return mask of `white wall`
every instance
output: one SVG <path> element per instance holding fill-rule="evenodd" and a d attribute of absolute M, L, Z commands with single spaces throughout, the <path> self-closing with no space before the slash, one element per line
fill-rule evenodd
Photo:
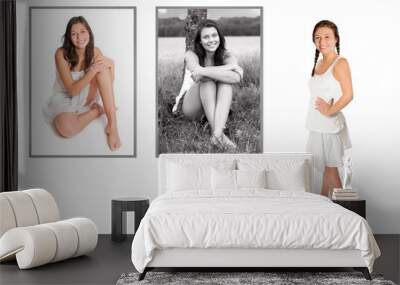
<path fill-rule="evenodd" d="M 400 180 L 397 172 L 400 156 L 400 117 L 398 110 L 400 90 L 399 79 L 400 59 L 397 55 L 400 42 L 398 35 L 400 24 L 395 18 L 400 10 L 397 0 L 335 1 L 329 6 L 322 6 L 319 0 L 301 1 L 289 0 L 259 1 L 220 0 L 216 1 L 199 0 L 173 1 L 150 0 L 121 1 L 68 1 L 69 5 L 132 5 L 137 7 L 137 157 L 133 159 L 121 158 L 29 158 L 29 112 L 28 5 L 63 5 L 67 2 L 55 1 L 17 0 L 18 29 L 18 93 L 19 115 L 19 180 L 21 188 L 42 187 L 51 191 L 58 202 L 64 217 L 85 216 L 94 220 L 101 233 L 110 233 L 111 199 L 116 196 L 147 196 L 155 198 L 157 190 L 157 160 L 155 156 L 156 131 L 155 80 L 155 6 L 213 6 L 264 6 L 264 152 L 304 151 L 307 135 L 304 127 L 308 97 L 307 82 L 313 62 L 314 48 L 311 41 L 311 34 L 314 24 L 321 19 L 331 19 L 339 26 L 342 54 L 348 58 L 352 70 L 355 98 L 345 111 L 349 125 L 354 149 L 353 156 L 355 167 L 353 184 L 360 189 L 362 197 L 366 199 L 368 220 L 375 233 L 400 233 Z"/>

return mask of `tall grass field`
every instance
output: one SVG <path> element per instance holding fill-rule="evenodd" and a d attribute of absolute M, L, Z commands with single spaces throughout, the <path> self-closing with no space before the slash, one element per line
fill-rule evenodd
<path fill-rule="evenodd" d="M 182 85 L 184 60 L 185 38 L 158 38 L 158 71 L 157 75 L 158 109 L 158 119 L 159 153 L 209 153 L 224 152 L 224 150 L 215 147 L 210 143 L 211 129 L 206 119 L 199 121 L 187 120 L 180 111 L 177 115 L 172 113 L 172 108 Z M 261 93 L 261 79 L 260 37 L 226 37 L 227 49 L 235 55 L 244 71 L 243 81 L 233 86 L 233 96 L 230 114 L 224 132 L 229 138 L 237 144 L 236 153 L 253 153 L 262 151 L 262 143 L 261 122 L 262 118 Z"/>

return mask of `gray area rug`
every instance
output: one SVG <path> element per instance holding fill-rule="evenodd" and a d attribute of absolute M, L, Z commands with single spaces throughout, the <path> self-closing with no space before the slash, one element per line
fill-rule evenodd
<path fill-rule="evenodd" d="M 385 285 L 396 285 L 391 281 L 383 279 L 382 275 L 372 275 L 373 281 L 366 280 L 361 272 L 148 272 L 144 280 L 138 281 L 139 273 L 123 273 L 115 285 L 154 284 L 169 284 L 174 285 L 195 284 L 232 285 L 236 284 L 241 285 L 252 284 L 282 285 L 315 284 L 342 285 L 374 284 Z"/>

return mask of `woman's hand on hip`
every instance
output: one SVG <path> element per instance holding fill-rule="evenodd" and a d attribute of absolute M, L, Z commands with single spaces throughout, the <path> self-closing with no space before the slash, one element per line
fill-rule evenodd
<path fill-rule="evenodd" d="M 321 97 L 317 97 L 316 101 L 315 102 L 315 109 L 316 109 L 322 114 L 326 116 L 329 116 L 333 114 L 330 111 L 331 107 L 333 103 L 333 100 L 329 100 L 331 101 L 328 103 L 323 99 Z"/>

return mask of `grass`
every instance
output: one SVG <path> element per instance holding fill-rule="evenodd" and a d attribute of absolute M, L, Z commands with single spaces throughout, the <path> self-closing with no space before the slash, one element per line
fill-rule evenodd
<path fill-rule="evenodd" d="M 179 93 L 182 82 L 183 62 L 171 60 L 159 59 L 158 64 L 158 115 L 159 137 L 159 153 L 208 153 L 225 152 L 210 145 L 210 128 L 208 123 L 205 119 L 201 122 L 188 120 L 181 114 L 175 115 L 171 112 L 175 101 L 175 96 Z M 248 153 L 261 152 L 262 147 L 261 132 L 260 67 L 260 59 L 258 54 L 242 56 L 238 58 L 239 64 L 244 69 L 244 74 L 242 82 L 233 86 L 233 99 L 231 107 L 231 112 L 228 118 L 225 133 L 229 138 L 237 144 L 237 153 Z"/>

